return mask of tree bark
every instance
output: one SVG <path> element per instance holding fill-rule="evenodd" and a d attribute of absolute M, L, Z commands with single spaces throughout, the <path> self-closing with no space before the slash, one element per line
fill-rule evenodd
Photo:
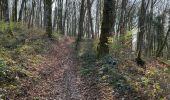
<path fill-rule="evenodd" d="M 160 57 L 161 53 L 163 50 L 165 46 L 168 39 L 168 37 L 170 33 L 170 25 L 169 28 L 166 34 L 165 38 L 161 47 L 158 51 L 156 57 Z"/>
<path fill-rule="evenodd" d="M 79 46 L 79 42 L 82 40 L 83 28 L 84 19 L 85 13 L 85 7 L 84 9 L 85 4 L 85 0 L 82 0 L 81 3 L 80 13 L 79 24 L 78 33 L 76 43 L 76 48 L 74 49 L 78 50 Z"/>
<path fill-rule="evenodd" d="M 104 5 L 103 14 L 103 18 L 102 22 L 101 31 L 100 42 L 98 48 L 98 57 L 101 57 L 107 55 L 109 52 L 109 47 L 108 38 L 111 37 L 112 37 L 113 28 L 115 23 L 114 14 L 115 16 L 114 8 L 115 10 L 115 1 L 113 0 L 104 0 Z"/>
<path fill-rule="evenodd" d="M 93 21 L 91 12 L 91 8 L 92 4 L 91 4 L 90 0 L 87 0 L 88 13 L 89 23 L 90 21 L 91 33 L 93 40 L 95 36 L 94 35 L 93 25 Z M 92 2 L 93 2 L 93 1 L 92 0 Z"/>
<path fill-rule="evenodd" d="M 128 1 L 129 0 L 122 0 L 121 14 L 120 18 L 119 27 L 118 26 L 120 35 L 121 36 L 123 37 L 121 41 L 123 44 L 124 42 L 124 36 L 126 32 L 126 25 L 127 21 L 126 18 L 127 16 L 126 15 L 127 11 L 126 13 L 126 8 Z"/>
<path fill-rule="evenodd" d="M 2 1 L 3 7 L 3 17 L 4 21 L 9 23 L 9 11 L 8 4 L 8 0 L 4 0 Z"/>
<path fill-rule="evenodd" d="M 82 0 L 81 5 L 80 13 L 79 26 L 78 36 L 77 41 L 79 42 L 82 38 L 83 30 L 83 26 L 85 13 L 85 9 L 84 8 L 85 4 L 85 0 Z"/>
<path fill-rule="evenodd" d="M 66 0 L 65 8 L 66 6 L 65 11 L 63 21 L 62 33 L 65 34 L 65 29 L 66 19 L 68 11 L 68 0 Z M 75 16 L 76 16 L 76 15 L 75 14 Z"/>
<path fill-rule="evenodd" d="M 58 15 L 59 13 L 58 18 L 58 33 L 63 34 L 65 33 L 62 33 L 62 29 L 63 19 L 63 13 L 62 15 L 63 11 L 63 0 L 57 0 L 59 1 L 58 4 L 58 8 L 59 6 L 58 11 Z"/>
<path fill-rule="evenodd" d="M 44 23 L 45 23 L 46 31 L 46 33 L 51 40 L 52 38 L 52 20 L 51 16 L 52 12 L 52 0 L 44 0 L 44 19 L 46 19 Z"/>
<path fill-rule="evenodd" d="M 18 21 L 19 23 L 22 19 L 22 14 L 24 9 L 24 5 L 26 1 L 27 0 L 22 0 L 21 7 L 19 12 L 19 16 Z"/>
<path fill-rule="evenodd" d="M 137 40 L 137 59 L 141 59 L 142 50 L 143 44 L 143 36 L 145 32 L 145 28 L 144 24 L 145 26 L 145 21 L 146 11 L 145 0 L 142 0 L 140 12 L 139 21 L 139 27 L 138 25 L 139 29 Z"/>
<path fill-rule="evenodd" d="M 17 4 L 18 0 L 14 0 L 13 8 L 12 15 L 12 20 L 13 22 L 17 22 Z"/>

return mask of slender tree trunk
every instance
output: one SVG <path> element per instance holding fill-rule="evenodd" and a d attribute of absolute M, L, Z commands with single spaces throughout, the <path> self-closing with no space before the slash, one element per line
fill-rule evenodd
<path fill-rule="evenodd" d="M 85 0 L 82 0 L 81 2 L 80 15 L 79 23 L 78 34 L 76 42 L 76 50 L 78 50 L 79 44 L 80 40 L 81 42 L 83 31 L 83 26 L 85 14 L 85 7 L 84 9 L 85 4 Z"/>
<path fill-rule="evenodd" d="M 84 8 L 85 4 L 85 0 L 82 0 L 81 5 L 80 15 L 79 24 L 79 28 L 77 41 L 80 41 L 82 38 L 83 30 L 83 26 L 85 13 L 85 9 Z"/>
<path fill-rule="evenodd" d="M 3 17 L 4 21 L 9 23 L 9 11 L 8 4 L 8 0 L 4 0 L 2 1 L 3 7 Z"/>
<path fill-rule="evenodd" d="M 126 13 L 126 8 L 128 1 L 129 0 L 122 0 L 121 14 L 119 25 L 118 29 L 119 27 L 120 36 L 122 36 L 122 38 L 121 42 L 124 43 L 125 41 L 124 40 L 124 36 L 126 32 L 126 22 L 127 24 L 126 20 L 126 16 L 127 18 Z"/>
<path fill-rule="evenodd" d="M 55 3 L 55 5 L 54 9 L 55 7 L 54 14 L 53 27 L 53 29 L 54 31 L 57 25 L 57 21 L 58 15 L 57 17 L 58 14 L 57 3 Z"/>
<path fill-rule="evenodd" d="M 100 26 L 99 21 L 99 17 L 100 19 L 99 14 L 99 2 L 101 1 L 98 0 L 96 6 L 96 18 L 95 31 L 95 35 L 97 36 L 94 36 L 98 38 L 99 36 L 98 37 L 99 31 L 99 24 Z"/>
<path fill-rule="evenodd" d="M 40 25 L 42 29 L 43 26 L 43 17 L 42 8 L 40 8 L 40 13 L 41 11 L 40 16 Z M 42 7 L 42 0 L 40 0 L 40 7 Z"/>
<path fill-rule="evenodd" d="M 58 14 L 59 19 L 57 20 L 59 20 L 58 23 L 58 33 L 59 33 L 62 34 L 60 33 L 65 34 L 63 33 L 62 32 L 63 17 L 63 13 L 62 15 L 63 11 L 63 0 L 58 0 L 59 2 L 58 3 L 59 7 L 58 12 L 59 16 Z"/>
<path fill-rule="evenodd" d="M 15 22 L 17 21 L 17 4 L 18 0 L 14 0 L 13 8 L 12 15 L 12 21 Z"/>
<path fill-rule="evenodd" d="M 148 27 L 149 27 L 147 35 L 148 43 L 148 45 L 146 51 L 146 52 L 149 57 L 152 53 L 153 49 L 153 40 L 154 36 L 153 29 L 152 23 L 153 25 L 153 16 L 154 4 L 154 0 L 151 0 L 151 4 L 149 17 L 149 21 L 148 25 L 149 23 Z"/>
<path fill-rule="evenodd" d="M 145 0 L 142 0 L 140 12 L 139 21 L 139 27 L 138 25 L 139 29 L 137 40 L 137 60 L 141 60 L 142 49 L 143 45 L 143 36 L 145 32 L 145 28 L 144 24 L 145 26 L 145 21 L 146 11 Z"/>
<path fill-rule="evenodd" d="M 35 8 L 36 4 L 34 0 L 32 2 L 32 8 L 31 21 L 31 26 L 34 27 L 34 23 L 35 13 Z"/>
<path fill-rule="evenodd" d="M 65 12 L 64 16 L 63 21 L 62 33 L 65 34 L 65 29 L 66 19 L 68 11 L 68 0 L 66 0 L 65 8 L 66 6 L 65 11 Z M 75 2 L 74 1 L 74 3 L 75 3 Z M 76 16 L 76 15 L 75 14 L 75 16 Z"/>
<path fill-rule="evenodd" d="M 24 9 L 24 5 L 26 1 L 27 0 L 22 0 L 21 7 L 19 12 L 19 16 L 18 21 L 19 23 L 22 19 L 22 14 Z"/>
<path fill-rule="evenodd" d="M 72 23 L 74 23 L 73 26 L 74 24 L 74 29 L 73 36 L 75 36 L 77 28 L 77 19 L 76 15 L 77 15 L 76 7 L 76 3 L 74 1 L 73 5 L 74 11 L 74 19 Z"/>
<path fill-rule="evenodd" d="M 26 23 L 28 19 L 27 16 L 28 18 L 28 13 L 27 9 L 28 11 L 27 6 L 27 2 L 25 0 L 24 5 L 24 22 Z"/>
<path fill-rule="evenodd" d="M 46 24 L 44 24 L 46 28 L 46 33 L 51 40 L 52 38 L 52 21 L 51 17 L 52 11 L 52 0 L 44 0 L 44 18 L 46 19 L 44 23 Z"/>
<path fill-rule="evenodd" d="M 170 26 L 169 24 L 169 28 L 167 32 L 164 40 L 162 45 L 161 46 L 161 47 L 158 51 L 156 55 L 156 57 L 160 57 L 163 50 L 166 45 L 168 38 L 168 37 L 170 33 Z"/>
<path fill-rule="evenodd" d="M 93 40 L 95 36 L 94 35 L 93 25 L 93 21 L 91 12 L 91 8 L 92 4 L 91 4 L 90 0 L 87 0 L 88 13 L 89 22 L 90 22 L 91 33 Z"/>
<path fill-rule="evenodd" d="M 0 0 L 0 22 L 2 19 L 2 15 L 3 17 L 2 11 L 3 7 L 2 9 L 2 0 Z"/>

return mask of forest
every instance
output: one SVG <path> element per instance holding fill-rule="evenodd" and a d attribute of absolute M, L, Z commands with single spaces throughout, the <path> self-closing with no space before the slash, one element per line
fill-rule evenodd
<path fill-rule="evenodd" d="M 0 0 L 0 99 L 3 100 L 170 100 L 170 0 Z"/>

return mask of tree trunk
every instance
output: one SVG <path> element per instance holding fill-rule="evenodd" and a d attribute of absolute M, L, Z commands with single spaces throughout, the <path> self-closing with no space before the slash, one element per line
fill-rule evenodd
<path fill-rule="evenodd" d="M 93 40 L 94 38 L 94 34 L 93 25 L 93 21 L 91 11 L 91 7 L 92 5 L 90 1 L 91 0 L 87 0 L 88 13 L 89 23 L 90 21 L 91 33 Z"/>
<path fill-rule="evenodd" d="M 46 33 L 51 40 L 52 38 L 52 21 L 51 17 L 52 11 L 52 0 L 44 0 L 44 19 L 46 19 L 44 23 L 44 24 L 46 28 Z"/>
<path fill-rule="evenodd" d="M 64 16 L 63 21 L 62 33 L 65 34 L 65 29 L 66 19 L 68 11 L 68 0 L 66 0 L 65 8 L 66 6 L 65 11 L 65 12 Z M 74 3 L 75 3 L 75 2 L 74 1 Z M 75 16 L 76 16 L 76 15 L 75 14 Z"/>
<path fill-rule="evenodd" d="M 113 12 L 115 8 L 115 1 L 113 0 L 104 0 L 104 5 L 103 14 L 103 18 L 102 22 L 101 31 L 100 41 L 98 49 L 98 57 L 101 57 L 107 55 L 109 52 L 109 47 L 108 38 L 113 36 L 112 35 L 112 34 L 115 21 L 114 20 L 114 16 L 115 18 L 114 13 L 116 12 Z"/>
<path fill-rule="evenodd" d="M 79 24 L 79 28 L 77 41 L 79 42 L 82 38 L 83 30 L 83 26 L 85 13 L 85 9 L 84 8 L 85 4 L 85 0 L 82 0 L 81 5 L 80 15 Z"/>
<path fill-rule="evenodd" d="M 62 29 L 63 19 L 63 14 L 62 16 L 63 10 L 63 0 L 57 0 L 59 1 L 58 4 L 58 8 L 59 6 L 58 11 L 58 15 L 59 13 L 58 18 L 58 33 L 63 34 L 65 33 L 62 33 Z"/>
<path fill-rule="evenodd" d="M 14 0 L 13 8 L 12 15 L 12 20 L 13 22 L 17 22 L 17 4 L 18 0 Z"/>
<path fill-rule="evenodd" d="M 142 50 L 143 44 L 143 36 L 145 32 L 145 26 L 144 28 L 145 23 L 146 9 L 145 4 L 145 0 L 142 0 L 140 12 L 139 21 L 139 27 L 138 25 L 139 29 L 137 40 L 137 59 L 141 59 Z"/>
<path fill-rule="evenodd" d="M 83 31 L 83 26 L 85 13 L 85 7 L 84 9 L 85 4 L 85 0 L 82 0 L 81 2 L 80 15 L 79 23 L 78 34 L 76 42 L 76 50 L 78 50 L 79 44 L 80 40 L 81 42 Z"/>
<path fill-rule="evenodd" d="M 120 18 L 119 27 L 118 26 L 119 30 L 120 36 L 122 36 L 122 40 L 120 42 L 124 43 L 125 42 L 124 39 L 125 39 L 124 36 L 126 32 L 126 22 L 127 24 L 126 16 L 127 18 L 126 13 L 126 8 L 128 1 L 129 0 L 122 0 L 121 14 Z"/>
<path fill-rule="evenodd" d="M 19 16 L 18 21 L 19 23 L 22 19 L 22 14 L 24 9 L 24 5 L 26 1 L 27 0 L 22 0 L 21 7 L 19 12 Z"/>
<path fill-rule="evenodd" d="M 2 10 L 2 1 L 0 0 L 0 22 L 2 19 L 2 12 L 1 14 Z"/>
<path fill-rule="evenodd" d="M 2 1 L 3 7 L 3 17 L 4 21 L 9 23 L 9 11 L 8 4 L 8 0 L 4 0 Z"/>
<path fill-rule="evenodd" d="M 170 33 L 170 26 L 169 24 L 169 28 L 167 32 L 164 40 L 162 46 L 161 44 L 161 48 L 158 50 L 156 57 L 160 57 L 163 50 L 165 46 L 168 39 L 168 37 Z"/>

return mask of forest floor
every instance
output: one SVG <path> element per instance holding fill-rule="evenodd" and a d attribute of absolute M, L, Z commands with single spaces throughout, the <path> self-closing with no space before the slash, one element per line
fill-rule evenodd
<path fill-rule="evenodd" d="M 83 78 L 80 73 L 81 65 L 79 62 L 79 58 L 76 56 L 76 52 L 72 46 L 74 41 L 75 40 L 70 38 L 66 38 L 53 47 L 49 54 L 45 55 L 45 59 L 38 67 L 38 68 L 35 73 L 38 73 L 40 76 L 42 78 L 35 82 L 25 81 L 26 85 L 24 88 L 25 94 L 20 96 L 18 99 L 25 99 L 30 100 L 34 99 L 39 100 L 102 100 L 102 96 L 101 97 L 99 91 L 103 89 L 101 88 L 98 87 L 94 80 L 95 77 L 87 78 Z M 107 91 L 111 92 L 109 86 Z M 104 89 L 105 90 L 108 88 L 106 87 Z M 107 100 L 105 99 L 103 99 L 103 100 Z"/>
<path fill-rule="evenodd" d="M 79 73 L 78 72 L 78 65 L 75 59 L 74 57 L 73 59 L 73 54 L 74 52 L 70 46 L 71 43 L 73 43 L 73 40 L 69 39 L 64 39 L 66 40 L 58 44 L 60 45 L 55 45 L 53 49 L 51 50 L 49 54 L 47 54 L 45 58 L 47 58 L 39 66 L 40 69 L 38 71 L 41 77 L 41 80 L 39 81 L 34 85 L 27 90 L 28 94 L 27 97 L 23 97 L 26 99 L 49 99 L 54 100 L 52 99 L 61 100 L 69 100 L 73 99 L 74 100 L 78 100 L 81 98 L 83 98 L 81 94 L 80 87 L 81 82 Z"/>
<path fill-rule="evenodd" d="M 130 49 L 128 48 L 113 49 L 113 52 L 107 56 L 100 59 L 96 58 L 96 44 L 98 44 L 96 40 L 88 39 L 83 39 L 80 43 L 77 52 L 75 49 L 75 38 L 67 37 L 62 38 L 57 41 L 52 42 L 42 35 L 42 38 L 29 38 L 23 46 L 21 43 L 21 48 L 16 49 L 14 53 L 10 55 L 14 55 L 13 59 L 19 64 L 22 65 L 25 70 L 14 70 L 13 74 L 10 75 L 14 77 L 9 79 L 14 82 L 7 84 L 9 80 L 5 81 L 4 80 L 5 84 L 0 85 L 0 99 L 5 100 L 10 100 L 8 99 L 17 100 L 170 100 L 170 84 L 170 75 L 169 77 L 170 70 L 165 64 L 158 61 L 154 59 L 147 60 L 145 67 L 138 66 L 134 60 L 133 61 L 134 57 L 131 53 Z M 43 51 L 42 53 L 35 52 L 34 50 Z M 43 48 L 48 48 L 44 52 Z M 8 51 L 6 54 L 11 54 Z M 20 54 L 16 55 L 17 51 Z M 6 79 L 6 77 L 0 79 Z M 30 50 L 35 49 L 32 51 Z M 15 79 L 15 81 L 12 80 Z"/>

